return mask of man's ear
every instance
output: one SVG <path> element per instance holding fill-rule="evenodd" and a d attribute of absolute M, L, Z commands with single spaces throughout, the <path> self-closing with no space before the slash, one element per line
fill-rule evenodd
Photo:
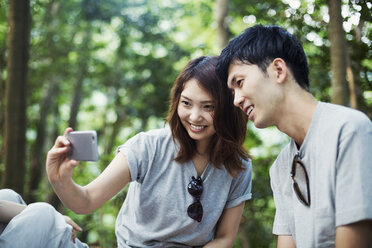
<path fill-rule="evenodd" d="M 287 80 L 288 74 L 288 68 L 284 60 L 280 58 L 275 58 L 272 63 L 272 67 L 275 73 L 275 77 L 278 83 L 282 83 Z"/>

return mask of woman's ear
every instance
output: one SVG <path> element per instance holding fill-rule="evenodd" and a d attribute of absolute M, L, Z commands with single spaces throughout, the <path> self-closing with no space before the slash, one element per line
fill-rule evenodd
<path fill-rule="evenodd" d="M 288 69 L 284 60 L 280 58 L 275 58 L 272 63 L 273 69 L 275 73 L 275 76 L 277 83 L 282 83 L 287 80 L 288 74 Z"/>

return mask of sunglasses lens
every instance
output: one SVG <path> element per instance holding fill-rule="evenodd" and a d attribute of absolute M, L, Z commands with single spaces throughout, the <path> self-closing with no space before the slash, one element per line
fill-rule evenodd
<path fill-rule="evenodd" d="M 201 204 L 200 201 L 197 201 L 195 202 L 189 206 L 187 212 L 189 217 L 199 222 L 201 222 L 203 214 L 203 209 Z"/>
<path fill-rule="evenodd" d="M 305 198 L 308 203 L 307 195 L 308 196 L 307 182 L 307 178 L 306 173 L 303 167 L 297 164 L 296 175 L 296 181 L 298 185 L 299 190 Z"/>
<path fill-rule="evenodd" d="M 310 207 L 310 196 L 309 181 L 305 166 L 304 165 L 298 158 L 298 155 L 296 155 L 293 161 L 292 167 L 291 176 L 293 180 L 293 187 L 297 197 L 300 201 L 302 203 L 306 206 Z"/>
<path fill-rule="evenodd" d="M 191 196 L 195 197 L 195 202 L 190 205 L 187 210 L 188 216 L 193 219 L 199 222 L 201 222 L 203 214 L 203 210 L 202 205 L 200 201 L 200 198 L 203 191 L 203 183 L 201 177 L 192 177 L 192 179 L 189 184 L 188 183 L 187 189 Z"/>
<path fill-rule="evenodd" d="M 200 177 L 196 179 L 193 177 L 191 182 L 189 183 L 187 188 L 189 193 L 194 197 L 199 199 L 203 191 L 203 187 L 201 178 Z"/>

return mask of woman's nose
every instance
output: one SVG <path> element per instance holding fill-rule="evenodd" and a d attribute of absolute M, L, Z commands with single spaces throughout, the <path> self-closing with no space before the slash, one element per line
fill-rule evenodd
<path fill-rule="evenodd" d="M 199 121 L 201 118 L 201 114 L 199 109 L 197 108 L 193 108 L 191 111 L 190 116 L 191 117 L 189 117 L 191 121 Z"/>

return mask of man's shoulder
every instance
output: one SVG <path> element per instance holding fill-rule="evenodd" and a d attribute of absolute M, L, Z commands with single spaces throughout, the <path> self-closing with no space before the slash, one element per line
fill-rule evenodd
<path fill-rule="evenodd" d="M 343 106 L 335 104 L 329 103 L 319 103 L 322 109 L 322 113 L 324 122 L 323 126 L 326 123 L 333 128 L 339 127 L 354 130 L 362 130 L 366 129 L 372 130 L 372 123 L 370 119 L 362 112 L 358 110 Z"/>
<path fill-rule="evenodd" d="M 323 110 L 324 114 L 332 116 L 337 116 L 342 120 L 354 121 L 357 122 L 362 121 L 367 122 L 371 122 L 371 120 L 362 112 L 358 110 L 345 106 L 330 103 L 320 102 L 319 101 L 320 106 Z"/>

